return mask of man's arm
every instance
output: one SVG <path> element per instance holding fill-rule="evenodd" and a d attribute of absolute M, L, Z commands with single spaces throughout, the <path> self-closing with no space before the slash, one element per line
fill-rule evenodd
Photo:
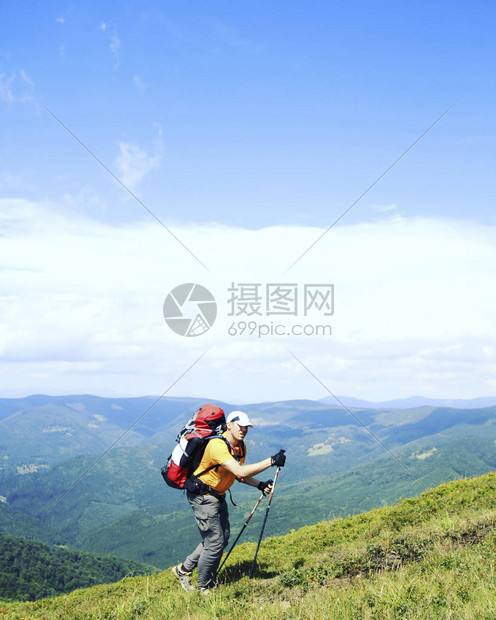
<path fill-rule="evenodd" d="M 256 488 L 263 492 L 264 495 L 268 495 L 272 491 L 273 485 L 273 480 L 260 481 L 253 477 L 238 479 L 239 481 L 248 485 Z"/>
<path fill-rule="evenodd" d="M 272 465 L 272 458 L 270 457 L 257 463 L 242 465 L 237 462 L 234 458 L 221 464 L 221 466 L 233 474 L 238 478 L 244 479 L 245 482 L 251 486 L 257 486 L 259 482 L 254 480 L 253 478 L 254 484 L 246 481 L 247 477 L 249 479 L 267 469 Z"/>
<path fill-rule="evenodd" d="M 260 481 L 253 477 L 246 477 L 246 476 L 242 478 L 239 481 L 250 486 L 254 487 L 258 487 L 258 485 Z"/>
<path fill-rule="evenodd" d="M 232 458 L 220 465 L 233 474 L 239 479 L 243 479 L 250 478 L 274 465 L 278 467 L 283 467 L 286 461 L 285 450 L 281 449 L 277 454 L 257 463 L 252 464 L 242 465 Z M 258 481 L 254 479 L 255 485 L 253 486 L 258 486 Z"/>

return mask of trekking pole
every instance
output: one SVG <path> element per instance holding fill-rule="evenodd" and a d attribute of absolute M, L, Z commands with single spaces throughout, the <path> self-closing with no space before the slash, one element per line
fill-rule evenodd
<path fill-rule="evenodd" d="M 262 527 L 255 554 L 251 568 L 250 575 L 250 579 L 252 579 L 256 564 L 256 560 L 262 539 L 263 534 L 266 523 L 271 505 L 271 503 L 276 485 L 277 479 L 280 471 L 280 467 L 277 467 L 276 474 L 275 472 L 274 480 L 268 502 Z"/>
<path fill-rule="evenodd" d="M 222 568 L 227 560 L 230 554 L 240 538 L 243 532 L 259 505 L 264 496 L 263 491 L 260 497 L 252 510 L 249 515 L 237 537 L 226 556 L 222 562 L 218 570 L 218 574 L 221 572 Z"/>

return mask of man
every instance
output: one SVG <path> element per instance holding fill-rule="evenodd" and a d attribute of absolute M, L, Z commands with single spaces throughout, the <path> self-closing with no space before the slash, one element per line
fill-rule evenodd
<path fill-rule="evenodd" d="M 227 430 L 222 434 L 225 439 L 215 438 L 208 441 L 203 457 L 193 476 L 188 482 L 187 498 L 194 512 L 197 525 L 203 540 L 183 563 L 172 568 L 172 572 L 186 591 L 192 591 L 191 575 L 194 568 L 198 568 L 198 588 L 201 594 L 208 594 L 216 585 L 217 569 L 224 549 L 228 543 L 230 532 L 227 503 L 225 499 L 225 493 L 236 480 L 259 489 L 266 495 L 271 491 L 272 481 L 259 481 L 255 476 L 272 466 L 284 467 L 286 457 L 282 449 L 277 454 L 257 463 L 244 465 L 246 450 L 244 440 L 249 428 L 253 426 L 247 414 L 241 411 L 233 411 L 227 417 Z"/>

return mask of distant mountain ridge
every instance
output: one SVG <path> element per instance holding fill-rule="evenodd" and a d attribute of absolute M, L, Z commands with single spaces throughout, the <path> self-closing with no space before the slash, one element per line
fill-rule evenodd
<path fill-rule="evenodd" d="M 470 399 L 441 399 L 419 396 L 414 396 L 386 401 L 369 401 L 347 396 L 338 396 L 339 400 L 347 407 L 355 407 L 376 409 L 391 408 L 407 409 L 424 406 L 439 407 L 445 407 L 461 409 L 472 409 L 496 406 L 496 396 L 492 397 L 481 397 Z M 332 395 L 319 400 L 327 404 L 332 404 L 336 406 L 340 406 L 338 401 Z"/>

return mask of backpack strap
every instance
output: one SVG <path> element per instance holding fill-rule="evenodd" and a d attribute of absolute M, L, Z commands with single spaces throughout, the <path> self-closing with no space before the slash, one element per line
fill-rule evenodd
<path fill-rule="evenodd" d="M 246 456 L 246 448 L 245 443 L 243 440 L 241 443 L 241 454 L 239 458 L 239 460 L 240 460 Z"/>
<path fill-rule="evenodd" d="M 238 456 L 235 450 L 227 438 L 222 435 L 217 435 L 206 438 L 207 442 L 213 439 L 221 439 L 225 442 L 228 447 L 229 452 L 234 459 L 238 462 L 246 456 L 246 447 L 244 441 L 241 442 L 241 454 Z M 220 464 L 216 464 L 210 466 L 195 476 L 199 477 L 210 471 L 215 468 L 216 472 L 220 466 Z"/>
<path fill-rule="evenodd" d="M 226 495 L 217 493 L 211 486 L 207 485 L 200 480 L 199 477 L 214 469 L 217 471 L 221 464 L 215 464 L 210 466 L 198 474 L 196 475 L 192 475 L 187 479 L 185 487 L 189 492 L 201 495 L 210 494 L 223 502 Z M 208 441 L 211 439 L 222 439 L 228 447 L 229 453 L 239 462 L 246 454 L 246 447 L 244 442 L 241 443 L 241 454 L 238 456 L 231 443 L 223 436 L 214 435 L 204 439 Z M 230 489 L 228 489 L 232 504 L 235 506 Z"/>
<path fill-rule="evenodd" d="M 198 477 L 199 477 L 205 474 L 213 469 L 218 469 L 220 465 L 217 465 L 215 464 L 210 466 L 195 476 Z"/>

